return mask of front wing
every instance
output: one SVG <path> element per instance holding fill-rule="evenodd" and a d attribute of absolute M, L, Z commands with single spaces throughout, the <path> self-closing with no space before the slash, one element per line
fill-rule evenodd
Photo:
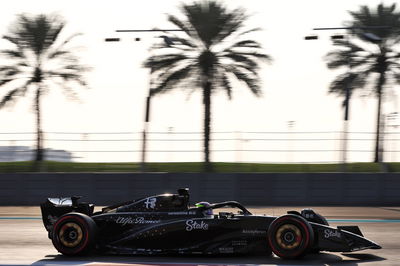
<path fill-rule="evenodd" d="M 349 252 L 367 249 L 381 249 L 381 246 L 370 240 L 364 237 L 358 227 L 358 226 L 345 227 L 341 228 L 336 228 L 319 224 L 314 223 L 310 223 L 313 229 L 316 234 L 315 239 L 318 251 L 319 250 L 337 252 Z M 352 232 L 348 231 L 351 227 Z M 345 231 L 343 228 L 349 229 Z"/>

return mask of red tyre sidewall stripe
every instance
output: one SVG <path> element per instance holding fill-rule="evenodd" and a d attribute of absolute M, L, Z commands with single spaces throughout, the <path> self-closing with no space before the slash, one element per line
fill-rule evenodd
<path fill-rule="evenodd" d="M 306 248 L 309 244 L 309 237 L 310 239 L 309 231 L 307 227 L 302 220 L 298 220 L 296 219 L 295 221 L 300 223 L 304 230 L 306 234 L 305 240 L 306 246 L 305 244 Z M 280 257 L 285 257 L 285 255 L 275 249 L 274 245 L 272 245 L 272 241 L 270 236 L 268 239 L 270 246 L 274 253 Z M 280 223 L 287 220 L 294 221 L 294 218 L 290 217 L 284 217 L 281 219 L 276 220 L 276 223 Z M 295 257 L 301 254 L 302 251 L 301 251 L 291 255 L 294 257 Z"/>
<path fill-rule="evenodd" d="M 74 250 L 72 253 L 70 250 L 65 250 L 64 252 L 64 246 L 63 248 L 62 244 L 58 244 L 58 242 L 56 242 L 58 247 L 63 250 L 63 252 L 71 254 L 75 254 L 80 252 L 81 251 L 86 247 L 89 240 L 89 232 L 88 227 L 86 223 L 81 217 L 77 216 L 67 215 L 69 216 L 66 216 L 57 221 L 54 227 L 55 232 L 60 223 L 61 224 L 64 220 L 72 218 L 77 220 L 80 224 L 81 225 L 85 227 L 84 230 L 84 235 L 86 235 L 84 242 L 78 250 Z M 56 237 L 58 240 L 58 235 L 56 232 Z"/>

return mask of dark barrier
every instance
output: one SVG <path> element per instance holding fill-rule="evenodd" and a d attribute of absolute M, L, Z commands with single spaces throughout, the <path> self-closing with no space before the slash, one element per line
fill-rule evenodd
<path fill-rule="evenodd" d="M 0 205 L 37 205 L 42 202 L 48 197 L 54 197 L 78 195 L 84 196 L 83 200 L 98 205 L 108 205 L 114 203 L 167 192 L 172 193 L 182 187 L 190 188 L 191 202 L 203 201 L 218 202 L 216 201 L 236 200 L 248 205 L 282 206 L 287 205 L 327 205 L 380 206 L 400 206 L 400 174 L 394 173 L 241 173 L 234 174 L 174 173 L 47 173 L 29 173 L 23 174 L 18 173 L 14 174 L 0 174 Z"/>

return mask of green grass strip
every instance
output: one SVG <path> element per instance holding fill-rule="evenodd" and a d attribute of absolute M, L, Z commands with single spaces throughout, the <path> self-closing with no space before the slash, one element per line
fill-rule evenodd
<path fill-rule="evenodd" d="M 65 162 L 43 161 L 40 170 L 35 169 L 32 161 L 26 161 L 22 162 L 0 162 L 0 173 L 38 172 L 142 172 L 140 163 L 89 163 Z M 257 163 L 231 163 L 217 162 L 212 164 L 213 168 L 213 172 L 222 173 L 238 173 L 242 172 L 247 173 L 292 173 L 343 172 L 343 166 L 340 164 L 279 164 Z M 203 163 L 199 162 L 180 162 L 178 163 L 146 163 L 146 172 L 203 172 Z M 350 163 L 346 165 L 346 172 L 363 172 L 367 173 L 380 172 L 400 172 L 400 163 L 387 163 L 383 165 L 375 163 Z"/>

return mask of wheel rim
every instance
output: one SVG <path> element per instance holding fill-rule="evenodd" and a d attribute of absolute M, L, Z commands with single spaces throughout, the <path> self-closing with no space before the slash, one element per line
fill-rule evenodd
<path fill-rule="evenodd" d="M 83 238 L 83 233 L 82 229 L 77 223 L 69 222 L 63 225 L 60 230 L 58 236 L 61 243 L 63 245 L 70 248 L 74 248 L 80 244 Z"/>
<path fill-rule="evenodd" d="M 296 248 L 301 244 L 302 238 L 301 230 L 295 225 L 291 224 L 283 224 L 277 231 L 275 237 L 277 243 L 280 248 L 287 250 L 291 250 Z"/>

